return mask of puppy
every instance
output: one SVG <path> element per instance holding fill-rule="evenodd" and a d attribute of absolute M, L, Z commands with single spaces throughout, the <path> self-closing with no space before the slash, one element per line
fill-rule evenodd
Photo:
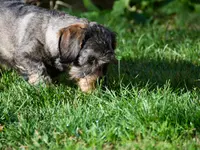
<path fill-rule="evenodd" d="M 80 88 L 84 92 L 88 92 L 95 89 L 95 83 L 98 78 L 104 76 L 106 72 L 108 64 L 115 59 L 115 54 L 114 52 L 116 40 L 115 34 L 105 27 L 94 22 L 90 22 L 86 19 L 82 18 L 78 18 L 58 11 L 51 11 L 21 2 L 23 0 L 0 0 L 0 63 L 5 64 L 15 69 L 23 76 L 27 79 L 30 84 L 37 84 L 41 82 L 51 82 L 51 74 L 53 69 L 53 74 L 63 72 L 69 72 L 70 78 L 76 80 Z"/>

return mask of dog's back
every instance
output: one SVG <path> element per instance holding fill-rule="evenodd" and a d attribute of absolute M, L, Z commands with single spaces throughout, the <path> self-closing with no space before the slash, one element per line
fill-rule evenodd
<path fill-rule="evenodd" d="M 16 48 L 20 43 L 19 43 L 21 39 L 25 33 L 30 21 L 31 21 L 33 14 L 30 13 L 32 12 L 28 12 L 27 13 L 28 9 L 24 9 L 25 4 L 22 1 L 18 0 L 0 0 L 0 61 L 4 63 L 8 63 L 8 64 L 12 63 L 12 60 L 13 54 Z M 28 11 L 32 11 L 31 9 Z"/>

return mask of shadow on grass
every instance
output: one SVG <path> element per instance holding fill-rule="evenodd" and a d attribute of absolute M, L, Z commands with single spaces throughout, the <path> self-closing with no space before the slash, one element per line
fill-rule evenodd
<path fill-rule="evenodd" d="M 139 59 L 135 60 L 131 60 L 127 61 L 123 60 L 121 61 L 117 64 L 111 64 L 108 70 L 107 81 L 108 88 L 114 90 L 118 90 L 122 84 L 124 87 L 131 85 L 139 87 L 143 87 L 147 85 L 148 84 L 149 85 L 151 89 L 156 89 L 154 88 L 165 86 L 166 82 L 170 82 L 171 88 L 175 90 L 178 89 L 192 90 L 194 88 L 200 88 L 200 66 L 194 64 L 188 61 L 183 61 L 177 60 L 179 61 L 158 60 L 143 59 Z M 65 74 L 61 74 L 61 75 L 55 78 L 54 79 L 54 84 L 63 84 L 61 85 L 77 88 L 77 87 L 74 81 L 70 80 L 68 80 L 69 78 L 70 77 Z"/>
<path fill-rule="evenodd" d="M 127 86 L 131 85 L 139 87 L 143 87 L 147 85 L 148 84 L 152 90 L 158 87 L 162 87 L 166 82 L 170 82 L 171 87 L 175 90 L 178 89 L 192 90 L 194 88 L 200 88 L 200 66 L 194 64 L 188 61 L 178 61 L 158 60 L 142 59 L 138 59 L 136 60 L 127 60 L 129 61 L 123 60 L 121 61 L 117 64 L 112 64 L 109 66 L 107 78 L 107 82 L 108 88 L 114 90 L 118 90 L 120 87 L 120 85 Z M 72 88 L 77 88 L 75 81 L 71 80 L 69 80 L 69 76 L 64 73 L 58 76 L 53 78 L 53 83 L 58 85 L 61 84 L 65 86 L 74 87 Z M 0 72 L 0 79 L 1 77 L 1 73 L 3 72 Z"/>
<path fill-rule="evenodd" d="M 109 83 L 109 88 L 116 89 L 120 87 L 120 84 L 126 86 L 130 85 L 142 87 L 148 84 L 153 89 L 157 87 L 162 87 L 166 82 L 170 82 L 171 87 L 175 90 L 178 89 L 192 90 L 194 88 L 200 87 L 200 66 L 198 66 L 186 61 L 180 61 L 154 60 L 138 59 L 140 60 L 128 61 L 122 61 L 117 65 L 111 65 L 109 69 L 108 79 L 110 84 Z"/>

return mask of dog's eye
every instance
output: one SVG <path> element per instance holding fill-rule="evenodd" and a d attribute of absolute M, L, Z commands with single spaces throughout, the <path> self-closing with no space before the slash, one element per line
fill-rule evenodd
<path fill-rule="evenodd" d="M 94 56 L 90 56 L 92 57 L 89 57 L 88 62 L 89 64 L 93 64 L 95 62 L 96 58 Z"/>

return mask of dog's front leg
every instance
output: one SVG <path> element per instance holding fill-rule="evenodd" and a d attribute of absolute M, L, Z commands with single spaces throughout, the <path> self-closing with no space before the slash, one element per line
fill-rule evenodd
<path fill-rule="evenodd" d="M 15 66 L 23 76 L 28 77 L 28 82 L 35 85 L 41 83 L 50 83 L 51 81 L 51 79 L 47 73 L 46 67 L 42 61 L 42 54 L 39 53 L 35 47 L 35 46 L 33 43 L 34 47 L 30 47 L 30 44 L 22 47 L 17 51 L 16 52 L 14 56 Z M 26 49 L 28 48 L 29 50 Z"/>

